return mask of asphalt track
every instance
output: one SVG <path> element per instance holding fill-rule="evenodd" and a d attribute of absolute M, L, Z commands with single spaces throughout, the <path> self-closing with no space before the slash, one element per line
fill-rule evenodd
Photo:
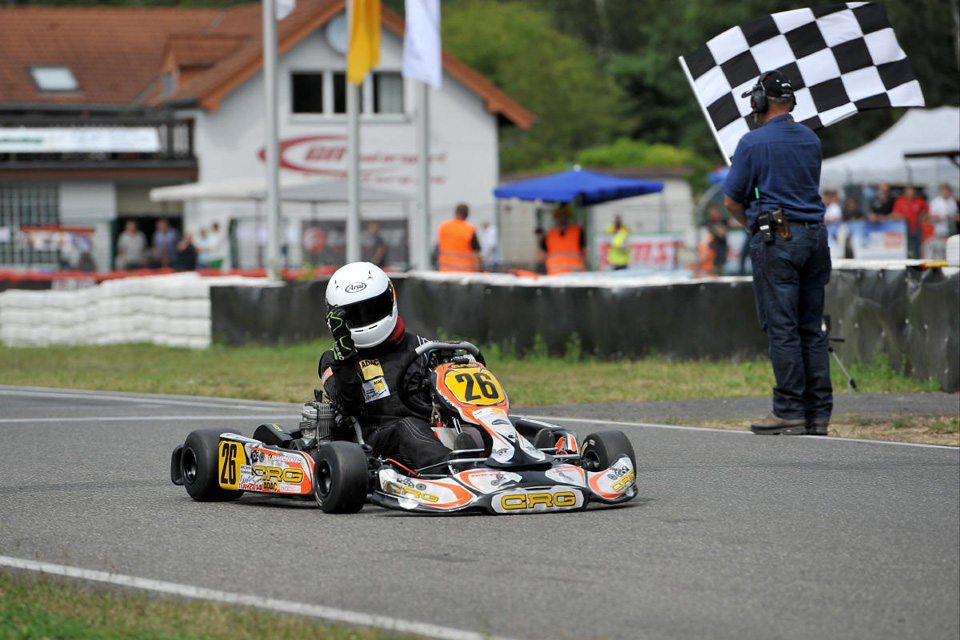
<path fill-rule="evenodd" d="M 0 387 L 0 440 L 3 452 L 0 480 L 0 568 L 38 569 L 183 595 L 205 597 L 352 622 L 399 628 L 456 640 L 491 636 L 516 639 L 771 638 L 958 638 L 960 630 L 960 451 L 950 448 L 806 437 L 757 437 L 744 432 L 628 424 L 592 424 L 588 416 L 569 423 L 581 433 L 610 428 L 624 429 L 638 451 L 640 497 L 626 506 L 571 513 L 518 516 L 421 517 L 366 506 L 360 514 L 329 517 L 310 504 L 246 496 L 235 503 L 199 504 L 169 481 L 169 452 L 194 428 L 217 426 L 247 434 L 261 421 L 295 422 L 299 406 L 201 398 Z"/>

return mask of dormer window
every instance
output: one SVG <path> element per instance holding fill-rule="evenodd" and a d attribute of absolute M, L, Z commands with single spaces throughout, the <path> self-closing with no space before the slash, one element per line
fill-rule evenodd
<path fill-rule="evenodd" d="M 29 71 L 31 76 L 38 89 L 43 92 L 75 92 L 79 90 L 79 84 L 69 67 L 65 66 L 30 66 Z"/>

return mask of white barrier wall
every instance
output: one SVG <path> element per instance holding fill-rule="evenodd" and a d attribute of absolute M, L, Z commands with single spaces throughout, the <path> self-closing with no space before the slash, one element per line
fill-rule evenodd
<path fill-rule="evenodd" d="M 201 277 L 194 272 L 168 275 L 127 278 L 107 281 L 95 287 L 73 291 L 43 291 L 9 290 L 0 294 L 0 341 L 9 346 L 42 346 L 56 344 L 92 344 L 151 343 L 173 347 L 206 348 L 211 344 L 210 300 L 209 288 L 215 285 L 241 285 L 264 286 L 266 279 L 234 276 L 214 277 Z"/>

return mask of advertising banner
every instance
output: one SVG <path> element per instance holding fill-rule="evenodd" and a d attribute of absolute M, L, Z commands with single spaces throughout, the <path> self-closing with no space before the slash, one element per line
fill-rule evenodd
<path fill-rule="evenodd" d="M 158 129 L 151 127 L 83 127 L 69 128 L 47 127 L 18 127 L 16 128 L 0 128 L 0 153 L 51 153 L 134 152 L 155 153 L 161 150 Z"/>
<path fill-rule="evenodd" d="M 827 226 L 831 257 L 835 259 L 849 258 L 867 260 L 905 260 L 907 256 L 907 226 L 904 220 L 894 220 L 876 223 L 861 221 L 843 222 Z"/>
<path fill-rule="evenodd" d="M 683 234 L 631 234 L 628 239 L 631 252 L 631 259 L 628 269 L 673 270 L 678 268 L 678 249 L 683 243 Z M 597 258 L 596 270 L 607 270 L 612 268 L 607 259 L 607 253 L 610 247 L 611 238 L 608 234 L 595 238 L 594 253 Z"/>

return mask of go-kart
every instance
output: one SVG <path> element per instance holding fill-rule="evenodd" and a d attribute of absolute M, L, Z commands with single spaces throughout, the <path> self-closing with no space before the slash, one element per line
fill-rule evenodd
<path fill-rule="evenodd" d="M 469 342 L 427 342 L 411 353 L 402 365 L 395 387 L 403 404 L 414 414 L 429 420 L 437 437 L 452 450 L 448 460 L 414 470 L 395 460 L 377 457 L 364 441 L 358 421 L 335 410 L 317 394 L 317 400 L 306 403 L 298 430 L 287 430 L 276 424 L 260 424 L 252 438 L 216 429 L 195 430 L 172 452 L 171 480 L 185 487 L 190 496 L 199 501 L 233 500 L 246 491 L 295 498 L 314 499 L 325 513 L 350 513 L 359 511 L 367 501 L 392 509 L 429 513 L 476 511 L 501 514 L 580 510 L 592 503 L 620 504 L 636 497 L 636 458 L 630 441 L 620 430 L 592 433 L 581 442 L 573 431 L 548 423 L 510 415 L 507 395 L 485 364 L 479 349 Z M 415 366 L 425 375 L 408 375 Z"/>

